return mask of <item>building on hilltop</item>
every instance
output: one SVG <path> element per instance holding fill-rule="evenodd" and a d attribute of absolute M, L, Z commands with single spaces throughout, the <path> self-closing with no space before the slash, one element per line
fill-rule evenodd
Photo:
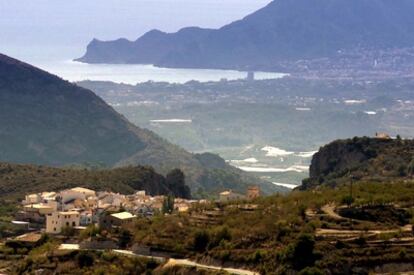
<path fill-rule="evenodd" d="M 378 133 L 378 131 L 375 135 L 376 138 L 379 139 L 390 140 L 391 138 L 391 136 L 389 134 L 385 133 Z"/>

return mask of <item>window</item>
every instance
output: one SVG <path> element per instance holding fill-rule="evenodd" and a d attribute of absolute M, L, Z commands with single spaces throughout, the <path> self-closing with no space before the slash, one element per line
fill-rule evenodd
<path fill-rule="evenodd" d="M 52 230 L 56 231 L 56 227 Z"/>
<path fill-rule="evenodd" d="M 76 223 L 74 222 L 72 222 L 72 226 L 75 227 L 76 225 Z"/>

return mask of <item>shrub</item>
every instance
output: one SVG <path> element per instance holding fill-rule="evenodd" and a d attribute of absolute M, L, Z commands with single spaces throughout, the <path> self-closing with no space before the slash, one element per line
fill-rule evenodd
<path fill-rule="evenodd" d="M 290 259 L 292 263 L 294 268 L 297 270 L 301 270 L 306 267 L 311 266 L 314 264 L 315 260 L 315 256 L 313 252 L 314 250 L 315 242 L 313 236 L 312 236 L 308 234 L 304 234 L 300 236 L 299 237 L 294 246 L 293 250 L 293 254 L 292 254 Z"/>
<path fill-rule="evenodd" d="M 121 248 L 126 248 L 131 241 L 132 239 L 132 235 L 130 231 L 123 229 L 122 229 L 119 235 L 119 241 L 118 243 Z"/>
<path fill-rule="evenodd" d="M 61 234 L 66 237 L 71 237 L 75 235 L 75 229 L 73 227 L 67 226 L 63 228 L 62 229 Z"/>
<path fill-rule="evenodd" d="M 80 251 L 76 257 L 76 259 L 77 263 L 80 268 L 89 267 L 93 265 L 95 260 L 94 255 L 91 253 L 87 251 Z"/>
<path fill-rule="evenodd" d="M 85 230 L 81 231 L 80 235 L 80 239 L 86 239 L 91 237 L 95 237 L 101 233 L 101 231 L 97 226 L 93 225 L 89 225 Z"/>
<path fill-rule="evenodd" d="M 338 240 L 335 245 L 335 248 L 340 249 L 346 248 L 346 245 L 343 241 L 339 240 Z"/>
<path fill-rule="evenodd" d="M 319 269 L 315 267 L 305 267 L 307 268 L 303 269 L 299 272 L 299 275 L 323 275 L 324 273 Z"/>
<path fill-rule="evenodd" d="M 221 227 L 213 231 L 212 236 L 210 244 L 210 248 L 216 247 L 225 241 L 230 241 L 232 237 L 230 232 L 227 227 Z"/>
<path fill-rule="evenodd" d="M 155 260 L 151 259 L 147 262 L 146 267 L 146 268 L 152 270 L 158 267 L 158 264 Z"/>
<path fill-rule="evenodd" d="M 195 233 L 193 245 L 195 251 L 202 252 L 204 252 L 206 249 L 209 243 L 210 239 L 208 232 L 204 231 L 199 231 Z"/>
<path fill-rule="evenodd" d="M 354 240 L 356 241 L 354 242 L 360 246 L 362 246 L 366 245 L 366 238 L 362 235 L 360 235 L 358 239 Z"/>
<path fill-rule="evenodd" d="M 405 248 L 401 248 L 400 252 L 399 253 L 399 258 L 402 259 L 406 258 L 407 254 L 407 252 Z"/>
<path fill-rule="evenodd" d="M 284 251 L 277 254 L 276 259 L 289 264 L 296 270 L 301 270 L 305 268 L 313 265 L 316 260 L 316 256 L 314 252 L 315 241 L 312 235 L 308 234 L 301 234 L 295 243 L 289 245 Z"/>

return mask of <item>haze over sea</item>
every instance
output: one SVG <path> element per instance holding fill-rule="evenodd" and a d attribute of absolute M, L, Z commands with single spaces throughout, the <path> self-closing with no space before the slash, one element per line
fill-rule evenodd
<path fill-rule="evenodd" d="M 79 0 L 50 2 L 45 0 L 33 1 L 26 0 L 18 1 L 0 1 L 0 9 L 2 13 L 0 20 L 0 52 L 30 63 L 70 81 L 88 80 L 104 80 L 134 84 L 151 80 L 181 83 L 192 80 L 205 81 L 217 81 L 223 78 L 231 80 L 246 77 L 246 73 L 234 71 L 210 70 L 189 70 L 156 68 L 149 65 L 92 65 L 77 63 L 70 61 L 83 55 L 89 42 L 94 38 L 105 40 L 117 39 L 121 37 L 134 40 L 146 32 L 156 28 L 168 32 L 173 32 L 188 26 L 198 26 L 208 28 L 217 28 L 240 18 L 266 5 L 271 0 L 252 0 L 246 1 L 228 0 L 224 1 L 214 0 L 197 1 L 183 0 L 142 0 L 138 1 L 130 0 L 119 2 L 115 0 L 93 0 L 87 1 Z M 277 74 L 264 74 L 258 73 L 257 78 L 273 78 L 282 76 Z M 72 20 L 75 13 L 77 20 Z"/>

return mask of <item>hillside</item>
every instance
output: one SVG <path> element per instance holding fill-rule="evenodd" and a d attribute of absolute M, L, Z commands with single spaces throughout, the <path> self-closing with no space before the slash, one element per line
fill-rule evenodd
<path fill-rule="evenodd" d="M 95 170 L 68 168 L 54 168 L 45 166 L 27 165 L 22 165 L 6 163 L 0 163 L 0 199 L 21 198 L 28 193 L 50 191 L 57 191 L 80 186 L 96 190 L 117 192 L 125 194 L 130 194 L 140 190 L 144 190 L 151 195 L 162 195 L 173 194 L 178 197 L 188 198 L 192 196 L 188 187 L 181 183 L 172 184 L 163 176 L 155 172 L 152 168 L 139 166 L 113 169 Z"/>
<path fill-rule="evenodd" d="M 150 131 L 139 128 L 130 123 L 91 91 L 77 86 L 48 73 L 6 56 L 0 54 L 0 161 L 16 163 L 26 163 L 56 166 L 90 163 L 107 167 L 127 165 L 150 165 L 163 174 L 175 168 L 181 168 L 186 174 L 187 183 L 194 192 L 200 189 L 206 192 L 214 192 L 228 188 L 233 188 L 244 192 L 247 185 L 260 181 L 226 164 L 219 168 L 210 168 L 196 156 L 166 141 Z M 279 190 L 271 184 L 263 182 L 263 190 L 268 193 Z"/>
<path fill-rule="evenodd" d="M 385 182 L 403 178 L 411 179 L 414 175 L 414 140 L 389 139 L 369 138 L 367 137 L 357 138 L 335 141 L 323 147 L 313 157 L 310 168 L 310 177 L 303 181 L 302 189 L 308 189 L 313 187 L 322 185 L 335 186 L 342 183 L 349 183 L 351 179 L 355 181 L 360 180 L 368 180 L 378 182 Z"/>
<path fill-rule="evenodd" d="M 57 271 L 67 275 L 65 267 L 70 266 L 70 274 L 91 274 L 107 266 L 110 274 L 122 272 L 118 267 L 123 266 L 123 271 L 130 270 L 131 264 L 126 266 L 118 265 L 120 256 L 138 262 L 142 257 L 131 257 L 135 247 L 139 247 L 136 253 L 142 254 L 140 247 L 150 247 L 153 252 L 164 252 L 160 255 L 181 255 L 185 259 L 196 261 L 200 264 L 250 270 L 262 274 L 395 274 L 403 273 L 408 274 L 414 270 L 414 239 L 412 229 L 414 182 L 405 183 L 401 182 L 380 184 L 361 182 L 355 184 L 354 194 L 357 199 L 351 209 L 341 205 L 343 199 L 348 193 L 347 186 L 335 189 L 325 187 L 320 189 L 316 196 L 314 191 L 295 191 L 285 196 L 272 196 L 244 203 L 239 201 L 222 204 L 216 203 L 195 207 L 188 213 L 184 213 L 138 219 L 135 224 L 126 229 L 129 234 L 105 231 L 90 227 L 78 236 L 66 238 L 51 238 L 46 244 L 31 250 L 19 249 L 15 250 L 0 246 L 0 270 L 8 274 L 18 274 L 41 270 L 48 275 Z M 127 235 L 127 249 L 131 252 L 122 256 L 112 251 L 87 251 L 92 259 L 88 265 L 84 265 L 77 255 L 78 251 L 63 251 L 57 249 L 62 242 L 76 243 L 89 238 L 102 241 L 120 238 Z M 172 270 L 174 259 L 169 264 L 149 265 L 136 264 L 135 269 L 142 273 L 157 266 L 161 269 L 159 274 L 216 274 L 195 268 L 185 273 Z M 358 210 L 366 215 L 356 215 L 342 214 L 341 210 Z M 370 204 L 370 208 L 363 207 Z"/>
<path fill-rule="evenodd" d="M 313 159 L 312 178 L 326 174 L 331 182 L 345 180 L 344 174 L 339 171 L 351 170 L 354 177 L 352 201 L 349 200 L 349 186 L 340 184 L 323 184 L 316 189 L 306 190 L 295 190 L 289 194 L 260 197 L 253 200 L 203 203 L 196 204 L 186 213 L 172 213 L 151 218 L 141 217 L 121 230 L 117 228 L 109 231 L 90 226 L 77 236 L 50 236 L 44 240 L 44 244 L 36 248 L 14 249 L 10 243 L 0 247 L 0 271 L 15 274 L 38 270 L 49 272 L 60 269 L 64 275 L 65 266 L 70 266 L 72 274 L 84 274 L 99 270 L 106 266 L 115 273 L 119 271 L 115 265 L 108 266 L 111 261 L 126 263 L 132 259 L 125 270 L 154 271 L 154 274 L 212 274 L 205 267 L 225 267 L 234 270 L 248 270 L 258 273 L 242 272 L 237 274 L 410 274 L 414 269 L 414 200 L 414 182 L 412 178 L 412 165 L 399 169 L 412 158 L 414 148 L 412 140 L 363 138 L 336 141 L 323 147 Z M 77 244 L 89 239 L 97 242 L 116 241 L 123 239 L 115 247 L 125 249 L 121 254 L 115 250 L 58 250 L 60 243 Z M 143 255 L 166 257 L 164 262 L 161 258 L 158 264 L 144 265 L 139 263 Z M 181 271 L 180 266 L 188 266 L 189 261 L 204 265 Z M 7 211 L 3 219 L 9 220 L 13 212 Z M 87 254 L 88 262 L 80 261 Z M 215 160 L 216 165 L 221 165 Z"/>
<path fill-rule="evenodd" d="M 77 61 L 89 63 L 119 63 L 152 64 L 165 67 L 215 68 L 280 70 L 289 62 L 306 59 L 317 59 L 336 56 L 341 56 L 342 59 L 365 59 L 357 53 L 363 50 L 379 50 L 414 47 L 414 17 L 413 19 L 414 1 L 405 0 L 276 0 L 265 7 L 242 19 L 218 29 L 185 28 L 175 33 L 167 33 L 157 30 L 153 30 L 134 41 L 123 39 L 105 42 L 95 39 L 88 45 L 86 54 Z M 380 52 L 366 63 L 372 67 L 372 60 L 384 57 Z M 343 65 L 343 60 L 337 61 Z"/>

